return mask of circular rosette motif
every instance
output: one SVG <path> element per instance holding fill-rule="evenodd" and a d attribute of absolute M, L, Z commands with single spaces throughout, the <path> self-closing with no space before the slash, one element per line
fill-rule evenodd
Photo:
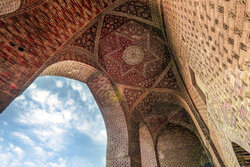
<path fill-rule="evenodd" d="M 132 46 L 130 46 L 125 49 L 123 53 L 123 57 L 122 57 L 125 62 L 130 65 L 135 65 L 139 63 L 143 60 L 144 56 L 144 52 L 143 49 L 138 46 L 134 45 Z"/>

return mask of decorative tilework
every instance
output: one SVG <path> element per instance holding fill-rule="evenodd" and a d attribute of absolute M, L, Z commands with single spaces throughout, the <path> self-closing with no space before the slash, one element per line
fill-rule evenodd
<path fill-rule="evenodd" d="M 147 1 L 135 0 L 129 0 L 129 1 L 124 3 L 120 6 L 114 9 L 114 11 L 125 13 L 139 17 L 145 19 L 153 21 L 152 20 L 151 12 L 148 0 Z"/>
<path fill-rule="evenodd" d="M 144 92 L 145 94 L 145 90 L 139 90 L 126 88 L 123 90 L 127 103 L 129 108 L 131 109 L 133 105 L 139 97 L 141 97 Z"/>
<path fill-rule="evenodd" d="M 175 90 L 179 90 L 179 86 L 178 86 L 176 78 L 172 70 L 173 69 L 170 69 L 163 78 L 157 85 L 156 88 L 166 88 Z"/>
<path fill-rule="evenodd" d="M 139 24 L 133 21 L 129 21 L 121 26 L 116 30 L 108 35 L 100 41 L 99 61 L 116 82 L 119 83 L 136 86 L 143 87 L 151 87 L 155 81 L 157 75 L 161 73 L 166 65 L 166 61 L 171 61 L 166 59 L 165 55 L 166 51 L 164 45 L 161 41 L 157 40 L 152 41 L 152 47 L 150 48 L 147 43 L 149 40 L 150 35 L 148 30 L 143 27 Z M 127 48 L 131 48 L 135 47 L 139 49 L 143 57 L 140 61 L 134 64 L 127 63 L 124 59 L 124 54 L 126 54 Z M 153 49 L 154 54 L 153 55 L 150 49 L 156 46 L 157 45 L 163 46 L 161 52 L 157 52 Z M 149 45 L 151 46 L 151 42 Z"/>
<path fill-rule="evenodd" d="M 85 49 L 86 49 L 92 53 L 94 53 L 95 40 L 96 36 L 98 23 L 95 23 L 94 25 L 89 28 L 83 33 L 82 32 L 81 36 L 76 39 L 72 44 L 72 45 L 81 47 Z"/>

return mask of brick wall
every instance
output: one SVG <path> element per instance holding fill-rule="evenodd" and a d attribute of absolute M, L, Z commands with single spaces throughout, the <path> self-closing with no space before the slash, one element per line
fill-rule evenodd
<path fill-rule="evenodd" d="M 250 115 L 249 110 L 249 99 L 250 95 L 249 86 L 249 57 L 250 53 L 249 49 L 250 33 L 249 35 L 250 24 L 249 20 L 250 8 L 250 1 L 238 1 L 234 0 L 228 1 L 202 0 L 198 1 L 190 0 L 162 0 L 162 11 L 164 15 L 165 28 L 169 44 L 187 88 L 193 100 L 202 116 L 205 117 L 206 123 L 210 129 L 211 137 L 214 141 L 220 154 L 224 156 L 224 160 L 228 166 L 238 166 L 237 160 L 230 142 L 234 141 L 240 145 L 245 149 L 249 151 L 250 147 L 249 143 L 250 139 L 249 122 Z M 193 70 L 195 74 L 202 82 L 205 86 L 204 94 L 206 95 L 207 105 L 203 102 L 197 91 L 192 84 L 189 70 L 189 66 Z"/>

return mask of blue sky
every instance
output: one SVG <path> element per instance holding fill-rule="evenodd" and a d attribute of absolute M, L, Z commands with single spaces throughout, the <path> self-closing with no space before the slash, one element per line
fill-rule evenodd
<path fill-rule="evenodd" d="M 89 167 L 105 167 L 105 162 L 106 146 L 107 140 L 106 131 L 102 115 L 93 97 L 86 84 L 82 83 L 78 81 L 61 77 L 43 76 L 45 77 L 39 77 L 18 97 L 10 104 L 0 116 L 0 161 L 1 167 Z"/>

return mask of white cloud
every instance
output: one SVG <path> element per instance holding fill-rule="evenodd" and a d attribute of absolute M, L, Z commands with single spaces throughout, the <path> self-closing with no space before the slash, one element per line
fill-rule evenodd
<path fill-rule="evenodd" d="M 32 99 L 33 100 L 37 102 L 41 103 L 41 105 L 45 105 L 44 104 L 48 98 L 48 96 L 49 96 L 51 92 L 46 90 L 35 89 L 31 89 L 30 92 L 30 96 Z"/>
<path fill-rule="evenodd" d="M 81 100 L 85 102 L 87 100 L 87 96 L 85 92 L 84 93 L 84 88 L 80 83 L 76 82 L 71 82 L 71 85 L 72 89 L 78 92 L 80 96 Z"/>
<path fill-rule="evenodd" d="M 46 153 L 43 148 L 39 147 L 40 146 L 35 146 L 34 149 L 36 154 L 40 155 L 41 156 L 42 155 L 43 157 L 45 153 Z"/>
<path fill-rule="evenodd" d="M 106 156 L 102 157 L 102 162 L 104 165 L 105 167 L 106 165 L 106 157 L 104 157 Z"/>
<path fill-rule="evenodd" d="M 0 159 L 1 167 L 16 167 L 23 166 L 23 158 L 25 157 L 24 155 L 25 153 L 23 149 L 10 143 L 7 147 L 7 145 L 1 148 L 0 153 Z"/>
<path fill-rule="evenodd" d="M 28 90 L 28 94 L 19 98 L 20 107 L 25 105 L 25 111 L 20 112 L 16 121 L 21 124 L 30 126 L 26 130 L 29 134 L 25 134 L 21 131 L 15 132 L 11 134 L 21 139 L 24 144 L 32 146 L 35 155 L 39 155 L 39 160 L 36 160 L 35 166 L 58 167 L 70 166 L 71 167 L 93 167 L 93 165 L 85 160 L 79 160 L 82 164 L 74 162 L 69 159 L 59 159 L 55 162 L 48 162 L 47 160 L 55 154 L 55 152 L 60 152 L 69 144 L 68 137 L 73 129 L 90 137 L 95 144 L 106 144 L 107 136 L 105 127 L 101 113 L 99 112 L 94 100 L 89 91 L 85 92 L 85 87 L 74 81 L 70 85 L 72 89 L 78 92 L 82 101 L 84 102 L 87 108 L 80 109 L 80 108 L 71 96 L 71 94 L 63 98 L 59 98 L 58 94 L 48 90 L 40 89 L 34 84 L 31 90 Z M 13 146 L 15 149 L 15 153 L 10 151 L 11 157 L 13 160 L 16 156 L 20 157 L 24 154 L 20 149 Z M 25 166 L 33 166 L 33 161 L 23 160 L 22 163 L 26 162 Z M 1 161 L 1 154 L 3 158 L 5 156 L 0 153 L 0 163 Z M 30 101 L 27 100 L 31 97 Z M 56 85 L 60 87 L 60 84 Z M 9 165 L 8 167 L 13 167 Z"/>
<path fill-rule="evenodd" d="M 107 138 L 106 130 L 104 124 L 102 117 L 100 113 L 99 113 L 94 117 L 92 117 L 87 114 L 86 115 L 82 115 L 78 116 L 80 117 L 78 121 L 76 121 L 75 128 L 80 131 L 79 132 L 83 133 L 88 136 L 97 144 L 106 144 Z"/>
<path fill-rule="evenodd" d="M 78 156 L 74 156 L 67 160 L 67 166 L 70 167 L 94 167 L 94 165 L 88 161 L 88 160 L 83 157 Z"/>
<path fill-rule="evenodd" d="M 23 95 L 21 95 L 19 96 L 14 100 L 25 100 L 25 96 Z"/>
<path fill-rule="evenodd" d="M 54 151 L 59 151 L 63 149 L 64 149 L 67 144 L 67 143 L 64 139 L 64 135 L 66 134 L 67 130 L 64 129 L 64 128 L 56 126 L 54 126 L 47 129 L 43 128 L 39 129 L 35 129 L 32 131 L 40 141 L 44 147 L 46 147 L 53 150 Z"/>
<path fill-rule="evenodd" d="M 10 167 L 8 166 L 10 161 L 10 160 L 13 156 L 11 152 L 3 152 L 5 153 L 1 152 L 0 154 L 0 158 L 1 166 L 4 167 Z"/>
<path fill-rule="evenodd" d="M 19 132 L 14 132 L 11 134 L 21 139 L 24 143 L 25 144 L 32 146 L 34 146 L 34 143 L 32 139 L 29 139 L 31 138 L 26 135 Z"/>
<path fill-rule="evenodd" d="M 3 123 L 6 127 L 8 124 L 8 122 L 4 121 Z"/>
<path fill-rule="evenodd" d="M 36 166 L 35 163 L 27 161 L 23 163 L 28 167 L 35 167 Z"/>
<path fill-rule="evenodd" d="M 3 142 L 4 140 L 4 138 L 0 137 L 0 142 Z"/>
<path fill-rule="evenodd" d="M 57 124 L 61 124 L 68 125 L 69 123 L 73 118 L 72 112 L 68 111 L 69 110 L 64 110 L 60 112 L 55 111 L 53 112 L 44 110 L 46 109 L 35 108 L 31 108 L 29 111 L 22 114 L 21 113 L 18 119 L 18 122 L 29 125 L 33 126 L 38 125 L 43 126 L 41 127 L 48 126 L 54 126 Z"/>
<path fill-rule="evenodd" d="M 58 158 L 56 162 L 48 162 L 46 166 L 51 167 L 66 167 L 67 159 L 59 158 Z"/>
<path fill-rule="evenodd" d="M 82 91 L 83 91 L 83 87 L 80 83 L 76 82 L 71 82 L 71 86 L 73 90 Z"/>
<path fill-rule="evenodd" d="M 9 145 L 9 150 L 16 154 L 20 160 L 23 156 L 24 152 L 20 147 L 19 147 L 12 144 Z"/>
<path fill-rule="evenodd" d="M 18 107 L 23 108 L 28 104 L 28 103 L 25 96 L 23 94 L 19 96 L 14 100 L 18 102 L 17 105 Z M 20 106 L 20 104 L 21 104 L 21 105 Z"/>
<path fill-rule="evenodd" d="M 59 80 L 57 80 L 56 83 L 56 87 L 61 88 L 63 87 L 63 82 Z"/>

